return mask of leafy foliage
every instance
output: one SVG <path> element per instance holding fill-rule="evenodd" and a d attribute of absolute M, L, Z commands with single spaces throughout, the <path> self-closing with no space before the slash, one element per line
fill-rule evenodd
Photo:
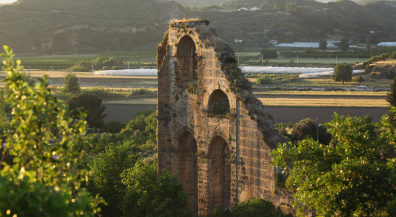
<path fill-rule="evenodd" d="M 108 204 L 107 206 L 103 205 L 101 213 L 106 216 L 119 216 L 123 213 L 121 212 L 122 202 L 122 195 L 126 187 L 121 182 L 120 174 L 125 170 L 133 166 L 139 158 L 139 155 L 134 154 L 129 144 L 120 144 L 122 145 L 109 144 L 105 151 L 97 156 L 93 161 L 89 163 L 89 167 L 92 172 L 92 177 L 90 185 L 90 190 L 92 193 L 101 195 L 106 200 Z"/>
<path fill-rule="evenodd" d="M 132 143 L 137 145 L 148 144 L 156 144 L 157 142 L 156 138 L 157 124 L 156 113 L 149 109 L 148 110 L 137 113 L 134 117 L 121 132 L 121 133 L 124 137 L 125 138 L 129 138 Z"/>
<path fill-rule="evenodd" d="M 291 217 L 294 215 L 290 214 L 283 214 L 279 207 L 275 207 L 272 203 L 261 198 L 254 198 L 245 202 L 238 203 L 234 208 L 233 212 L 233 216 L 236 217 L 254 216 L 261 217 Z"/>
<path fill-rule="evenodd" d="M 292 136 L 291 134 L 292 141 L 299 141 L 304 140 L 310 138 L 314 140 L 320 139 L 319 140 L 319 142 L 323 144 L 329 144 L 329 143 L 331 139 L 331 135 L 328 134 L 327 131 L 326 127 L 318 124 L 315 120 L 308 118 L 306 118 L 297 123 L 293 125 L 292 130 Z"/>
<path fill-rule="evenodd" d="M 349 40 L 346 38 L 342 38 L 339 44 L 339 46 L 343 52 L 344 52 L 348 51 L 349 47 Z"/>
<path fill-rule="evenodd" d="M 80 108 L 87 112 L 86 120 L 89 126 L 89 127 L 93 128 L 104 129 L 105 125 L 104 124 L 103 118 L 106 117 L 107 113 L 105 113 L 105 106 L 102 106 L 102 99 L 101 99 L 95 95 L 83 93 L 72 97 L 67 100 L 67 104 L 73 109 Z"/>
<path fill-rule="evenodd" d="M 106 132 L 113 133 L 119 133 L 122 129 L 126 127 L 126 123 L 121 122 L 117 121 L 108 121 L 105 126 L 106 128 Z"/>
<path fill-rule="evenodd" d="M 267 59 L 276 58 L 278 57 L 277 52 L 278 51 L 267 49 L 261 49 L 261 52 L 260 52 L 263 58 L 263 59 Z"/>
<path fill-rule="evenodd" d="M 320 40 L 319 43 L 319 47 L 321 50 L 325 50 L 327 47 L 327 41 L 325 40 Z"/>
<path fill-rule="evenodd" d="M 327 124 L 328 131 L 334 139 L 329 146 L 318 143 L 311 139 L 301 141 L 296 146 L 287 144 L 279 145 L 277 149 L 271 152 L 274 164 L 281 167 L 286 173 L 290 174 L 286 184 L 295 195 L 294 205 L 301 216 L 305 208 L 314 209 L 319 216 L 328 216 L 336 214 L 340 216 L 386 216 L 386 211 L 390 206 L 396 192 L 391 178 L 394 174 L 394 168 L 389 167 L 389 162 L 396 162 L 392 155 L 395 142 L 395 129 L 391 127 L 385 116 L 380 126 L 375 126 L 369 118 L 344 118 L 336 114 L 331 122 Z"/>
<path fill-rule="evenodd" d="M 111 57 L 107 58 L 98 58 L 92 61 L 88 60 L 79 60 L 71 69 L 72 71 L 79 72 L 88 72 L 92 70 L 104 70 L 119 69 L 124 67 L 125 65 L 124 61 Z"/>
<path fill-rule="evenodd" d="M 365 81 L 365 79 L 360 75 L 358 76 L 354 79 L 355 82 L 359 82 L 360 83 Z"/>
<path fill-rule="evenodd" d="M 79 93 L 81 90 L 79 82 L 79 80 L 76 76 L 75 74 L 69 74 L 64 77 L 64 87 L 63 91 L 69 93 Z"/>
<path fill-rule="evenodd" d="M 84 152 L 77 152 L 76 145 L 87 144 L 86 127 L 83 121 L 84 113 L 76 112 L 76 120 L 71 119 L 71 112 L 66 105 L 56 99 L 51 93 L 48 87 L 47 77 L 39 80 L 35 87 L 31 87 L 22 77 L 20 70 L 20 60 L 15 64 L 12 60 L 13 55 L 11 50 L 5 46 L 5 54 L 1 54 L 5 64 L 4 68 L 7 73 L 6 84 L 11 91 L 8 101 L 13 109 L 9 130 L 6 131 L 5 152 L 13 157 L 12 164 L 3 163 L 3 167 L 0 172 L 0 205 L 1 215 L 38 216 L 92 216 L 97 212 L 96 202 L 85 189 L 81 187 L 81 183 L 87 179 L 82 169 L 84 158 Z"/>
<path fill-rule="evenodd" d="M 258 79 L 257 77 L 256 84 L 259 85 L 269 85 L 273 83 L 271 78 L 270 75 L 264 75 L 260 76 Z"/>
<path fill-rule="evenodd" d="M 164 170 L 161 175 L 157 179 L 157 171 L 156 164 L 148 165 L 137 163 L 133 168 L 125 170 L 121 176 L 123 184 L 127 186 L 126 191 L 124 196 L 123 209 L 125 216 L 141 217 L 150 216 L 160 216 L 167 217 L 179 216 L 181 217 L 186 216 L 191 216 L 191 211 L 187 208 L 187 197 L 183 191 L 183 186 L 177 179 L 175 175 L 171 175 Z"/>
<path fill-rule="evenodd" d="M 346 80 L 347 82 L 352 80 L 352 70 L 353 72 L 351 65 L 345 63 L 337 65 L 334 69 L 334 74 L 333 79 L 336 81 L 342 81 L 344 85 L 344 83 Z"/>
<path fill-rule="evenodd" d="M 228 209 L 224 209 L 217 207 L 207 214 L 206 217 L 244 217 L 248 216 L 248 217 L 252 216 L 263 217 L 292 217 L 292 214 L 283 214 L 279 207 L 275 207 L 272 203 L 261 198 L 254 198 L 245 202 L 241 202 L 235 205 L 232 211 Z"/>

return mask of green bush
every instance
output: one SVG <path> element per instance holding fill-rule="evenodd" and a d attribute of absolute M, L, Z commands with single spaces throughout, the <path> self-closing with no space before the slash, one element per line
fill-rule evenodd
<path fill-rule="evenodd" d="M 268 75 L 263 75 L 259 78 L 257 78 L 256 83 L 258 85 L 271 85 L 273 83 L 271 77 Z"/>
<path fill-rule="evenodd" d="M 235 217 L 244 217 L 248 216 L 261 217 L 291 217 L 294 215 L 290 214 L 283 214 L 279 207 L 275 207 L 272 203 L 261 198 L 254 198 L 245 202 L 238 203 L 238 204 L 234 206 L 233 215 Z"/>
<path fill-rule="evenodd" d="M 157 91 L 155 90 L 150 90 L 146 88 L 140 88 L 136 89 L 132 89 L 132 90 L 129 96 L 138 96 L 149 95 L 153 95 L 157 94 Z"/>
<path fill-rule="evenodd" d="M 118 121 L 108 121 L 105 126 L 106 132 L 113 133 L 119 133 L 122 129 L 126 127 L 126 123 L 125 123 Z"/>
<path fill-rule="evenodd" d="M 70 108 L 75 109 L 79 108 L 87 112 L 86 120 L 90 128 L 93 128 L 104 129 L 105 125 L 104 124 L 103 118 L 108 114 L 106 113 L 105 112 L 105 106 L 102 105 L 102 99 L 95 95 L 91 94 L 81 93 L 83 94 L 76 95 L 70 98 L 66 101 Z"/>
<path fill-rule="evenodd" d="M 358 83 L 364 82 L 364 78 L 360 75 L 354 78 L 355 83 L 356 82 L 360 82 Z"/>
<path fill-rule="evenodd" d="M 71 67 L 71 71 L 76 72 L 88 72 L 94 70 L 104 70 L 117 69 L 124 68 L 126 63 L 122 60 L 111 57 L 108 58 L 98 58 L 92 61 L 90 60 L 80 60 L 76 62 L 74 66 Z"/>
<path fill-rule="evenodd" d="M 81 91 L 79 80 L 76 76 L 75 74 L 69 74 L 64 77 L 64 85 L 63 92 L 70 93 L 77 93 Z"/>
<path fill-rule="evenodd" d="M 277 58 L 278 56 L 277 51 L 275 50 L 265 49 L 261 49 L 261 52 L 262 58 L 267 59 Z"/>

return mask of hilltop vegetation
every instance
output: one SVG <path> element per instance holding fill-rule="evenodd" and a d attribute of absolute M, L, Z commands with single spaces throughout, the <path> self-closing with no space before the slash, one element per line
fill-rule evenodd
<path fill-rule="evenodd" d="M 97 53 L 109 51 L 130 51 L 137 48 L 142 49 L 153 49 L 161 39 L 169 21 L 173 18 L 194 17 L 209 19 L 212 26 L 216 27 L 220 37 L 224 39 L 227 43 L 235 47 L 234 41 L 235 37 L 244 41 L 239 45 L 244 48 L 255 47 L 266 47 L 269 40 L 276 40 L 280 42 L 305 41 L 318 41 L 322 39 L 333 39 L 338 40 L 345 37 L 357 43 L 367 43 L 368 38 L 373 43 L 381 41 L 391 41 L 391 34 L 396 35 L 394 24 L 396 17 L 396 2 L 375 2 L 368 4 L 360 5 L 350 1 L 340 1 L 327 3 L 305 0 L 232 0 L 220 4 L 201 7 L 187 7 L 173 1 L 137 0 L 123 0 L 115 1 L 101 0 L 67 1 L 35 0 L 23 0 L 11 5 L 0 6 L 0 28 L 8 30 L 0 32 L 0 42 L 10 45 L 17 53 L 53 54 L 88 53 Z M 261 11 L 236 11 L 242 7 L 260 7 Z"/>
<path fill-rule="evenodd" d="M 0 41 L 11 46 L 17 52 L 34 52 L 50 54 L 55 53 L 97 52 L 111 50 L 131 50 L 135 47 L 144 46 L 155 46 L 165 30 L 167 24 L 171 18 L 186 16 L 183 7 L 175 2 L 157 2 L 153 0 L 142 1 L 138 0 L 120 0 L 116 1 L 100 0 L 87 0 L 81 1 L 77 0 L 63 1 L 41 0 L 23 0 L 15 4 L 2 6 L 0 10 L 0 27 L 9 31 L 0 31 Z"/>

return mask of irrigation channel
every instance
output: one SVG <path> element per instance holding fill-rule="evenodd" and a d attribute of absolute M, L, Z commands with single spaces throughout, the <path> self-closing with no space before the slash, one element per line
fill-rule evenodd
<path fill-rule="evenodd" d="M 303 119 L 307 118 L 311 118 L 318 121 L 318 123 L 325 123 L 331 121 L 333 116 L 335 112 L 346 117 L 349 116 L 360 116 L 362 117 L 368 114 L 372 116 L 374 122 L 378 122 L 380 120 L 380 116 L 385 114 L 389 114 L 389 107 L 369 108 L 362 108 L 340 107 L 276 107 L 265 106 L 266 111 L 274 117 L 274 122 L 276 123 L 297 122 Z M 105 121 L 113 120 L 114 121 L 129 122 L 137 112 L 142 111 L 148 109 L 156 109 L 156 105 L 129 105 L 105 104 L 106 108 L 107 115 Z"/>

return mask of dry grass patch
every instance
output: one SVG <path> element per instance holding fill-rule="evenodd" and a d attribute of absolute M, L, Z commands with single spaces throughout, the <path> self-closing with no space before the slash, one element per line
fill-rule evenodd
<path fill-rule="evenodd" d="M 388 102 L 384 99 L 350 99 L 320 98 L 321 99 L 308 98 L 257 98 L 266 106 L 288 106 L 311 107 L 376 107 L 387 106 Z"/>
<path fill-rule="evenodd" d="M 156 105 L 157 103 L 157 98 L 139 98 L 135 99 L 131 99 L 115 100 L 103 101 L 103 104 L 110 104 L 127 105 Z"/>

